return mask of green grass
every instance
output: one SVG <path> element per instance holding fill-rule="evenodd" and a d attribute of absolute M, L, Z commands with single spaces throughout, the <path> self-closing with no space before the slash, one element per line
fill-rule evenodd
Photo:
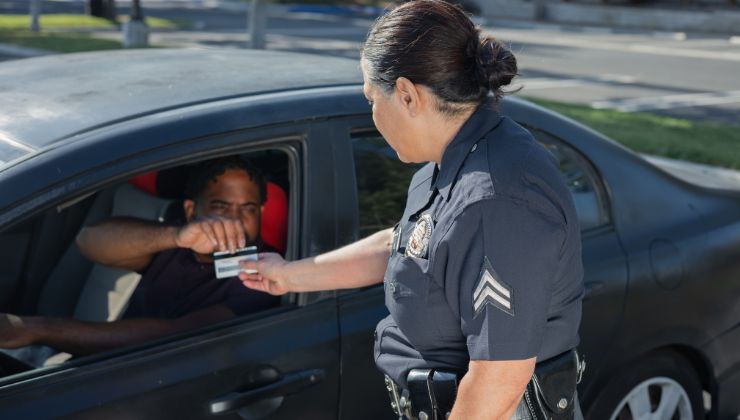
<path fill-rule="evenodd" d="M 740 169 L 740 125 L 734 125 L 674 118 L 647 113 L 628 113 L 611 110 L 598 110 L 582 105 L 577 105 L 532 98 L 526 99 L 565 115 L 594 129 L 635 151 L 695 162 Z"/>
<path fill-rule="evenodd" d="M 121 42 L 112 40 L 95 38 L 90 35 L 85 33 L 69 32 L 46 32 L 36 33 L 26 30 L 8 30 L 0 29 L 0 43 L 11 44 L 18 46 L 65 53 L 101 50 L 118 49 L 122 47 Z"/>
<path fill-rule="evenodd" d="M 96 38 L 89 33 L 90 30 L 108 29 L 114 31 L 118 30 L 117 24 L 105 19 L 83 15 L 61 14 L 41 15 L 40 20 L 41 32 L 35 33 L 29 30 L 30 20 L 29 15 L 0 15 L 0 43 L 12 44 L 17 46 L 34 48 L 58 52 L 76 52 L 115 49 L 122 48 L 121 41 Z M 151 28 L 164 29 L 187 28 L 191 26 L 190 22 L 178 20 L 171 20 L 151 17 L 147 17 L 146 22 Z M 125 22 L 128 16 L 121 16 L 118 21 Z"/>
<path fill-rule="evenodd" d="M 75 29 L 104 29 L 106 28 L 115 29 L 116 25 L 112 22 L 105 19 L 85 15 L 63 14 L 55 14 L 43 15 L 40 16 L 40 25 L 42 30 Z M 30 19 L 29 15 L 0 15 L 0 30 L 24 30 L 30 28 Z M 146 17 L 146 22 L 151 28 L 164 29 L 189 28 L 191 23 L 183 20 L 173 20 L 151 17 Z M 128 16 L 120 16 L 118 20 L 122 23 L 128 20 Z"/>

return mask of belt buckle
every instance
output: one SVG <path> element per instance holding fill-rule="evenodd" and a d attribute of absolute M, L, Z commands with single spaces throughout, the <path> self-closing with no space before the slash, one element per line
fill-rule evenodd
<path fill-rule="evenodd" d="M 584 373 L 586 368 L 586 364 L 585 355 L 581 357 L 576 349 L 575 353 L 577 369 L 577 379 L 576 383 L 579 384 L 581 383 L 582 379 Z"/>
<path fill-rule="evenodd" d="M 391 402 L 391 407 L 393 411 L 396 415 L 401 416 L 402 414 L 400 407 L 400 396 L 398 392 L 398 389 L 394 381 L 387 375 L 385 375 L 385 381 L 386 389 L 388 390 Z"/>

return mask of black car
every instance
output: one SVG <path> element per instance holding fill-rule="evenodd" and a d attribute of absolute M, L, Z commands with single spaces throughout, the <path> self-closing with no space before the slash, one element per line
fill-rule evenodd
<path fill-rule="evenodd" d="M 282 222 L 284 253 L 288 259 L 308 257 L 335 248 L 394 224 L 402 212 L 408 181 L 416 167 L 400 163 L 373 126 L 357 61 L 269 51 L 155 50 L 62 55 L 2 63 L 0 75 L 0 312 L 106 321 L 116 319 L 136 283 L 136 276 L 92 264 L 80 256 L 73 240 L 82 226 L 112 215 L 127 215 L 164 221 L 181 191 L 181 180 L 192 164 L 217 156 L 243 155 L 258 163 L 273 184 L 285 193 L 287 208 Z M 573 193 L 582 229 L 586 289 L 580 347 L 588 366 L 578 391 L 587 419 L 653 419 L 736 418 L 740 410 L 740 228 L 740 192 L 695 185 L 678 178 L 584 126 L 520 99 L 505 99 L 500 111 L 525 126 L 560 159 L 562 172 Z M 392 418 L 388 398 L 372 356 L 373 327 L 385 314 L 382 285 L 362 289 L 287 295 L 279 307 L 185 333 L 98 354 L 49 361 L 34 369 L 7 355 L 0 357 L 0 417 L 13 419 L 55 417 L 94 418 L 234 418 L 367 419 Z M 156 188 L 148 190 L 136 182 L 153 175 Z"/>

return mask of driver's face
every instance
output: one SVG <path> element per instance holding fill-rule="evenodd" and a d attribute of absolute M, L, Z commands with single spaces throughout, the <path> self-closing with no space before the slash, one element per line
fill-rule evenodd
<path fill-rule="evenodd" d="M 189 221 L 194 217 L 221 217 L 241 220 L 246 232 L 247 246 L 254 244 L 260 233 L 262 205 L 260 197 L 259 187 L 245 171 L 238 169 L 229 169 L 223 174 L 210 181 L 205 190 L 196 201 L 194 215 L 188 217 Z"/>

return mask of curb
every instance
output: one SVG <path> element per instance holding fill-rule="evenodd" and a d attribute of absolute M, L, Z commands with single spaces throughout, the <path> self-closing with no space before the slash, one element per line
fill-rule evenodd
<path fill-rule="evenodd" d="M 0 54 L 20 58 L 27 58 L 47 55 L 56 54 L 55 52 L 44 50 L 26 47 L 21 47 L 13 45 L 0 43 Z"/>

